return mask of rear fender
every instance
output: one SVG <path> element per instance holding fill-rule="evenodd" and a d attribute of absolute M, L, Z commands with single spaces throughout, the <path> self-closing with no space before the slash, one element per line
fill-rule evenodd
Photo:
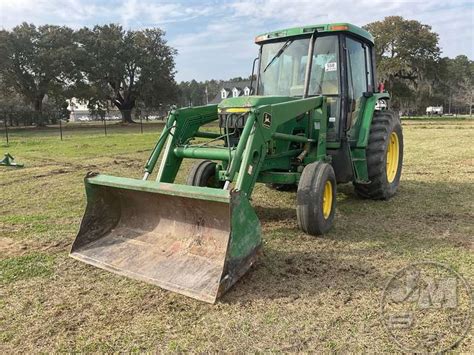
<path fill-rule="evenodd" d="M 389 100 L 391 96 L 387 93 L 375 93 L 368 97 L 363 97 L 364 103 L 361 112 L 354 125 L 349 132 L 349 139 L 351 143 L 351 146 L 355 146 L 357 148 L 366 148 L 368 141 L 370 130 L 371 125 L 376 104 L 378 100 L 383 99 Z"/>

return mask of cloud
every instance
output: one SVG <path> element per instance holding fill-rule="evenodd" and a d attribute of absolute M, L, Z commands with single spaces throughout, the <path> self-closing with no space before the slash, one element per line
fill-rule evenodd
<path fill-rule="evenodd" d="M 0 25 L 5 28 L 10 28 L 24 21 L 31 22 L 38 24 L 50 23 L 67 25 L 76 24 L 86 25 L 110 22 L 122 24 L 125 28 L 130 27 L 148 27 L 159 26 L 163 24 L 187 21 L 201 16 L 205 16 L 211 11 L 210 7 L 201 5 L 189 6 L 184 3 L 147 0 L 113 0 L 97 1 L 75 0 L 0 0 Z"/>
<path fill-rule="evenodd" d="M 411 0 L 407 1 L 372 0 L 361 0 L 356 2 L 345 0 L 234 0 L 230 1 L 210 0 L 100 0 L 0 0 L 0 25 L 5 28 L 11 28 L 24 21 L 40 24 L 48 23 L 68 25 L 75 28 L 113 22 L 122 24 L 126 28 L 144 28 L 158 26 L 166 30 L 169 43 L 178 49 L 177 66 L 179 80 L 221 78 L 250 74 L 252 60 L 256 53 L 257 49 L 253 42 L 255 35 L 276 29 L 311 24 L 334 22 L 350 22 L 360 26 L 393 15 L 400 15 L 408 19 L 414 19 L 430 25 L 440 35 L 440 45 L 444 55 L 452 57 L 459 54 L 465 54 L 474 59 L 474 3 L 470 1 Z"/>
<path fill-rule="evenodd" d="M 171 23 L 188 21 L 201 16 L 205 16 L 210 12 L 211 8 L 204 5 L 198 6 L 191 6 L 174 2 L 163 2 L 140 0 L 125 0 L 121 6 L 122 20 L 121 24 L 127 27 L 132 24 L 135 27 L 148 27 Z"/>
<path fill-rule="evenodd" d="M 42 24 L 49 23 L 69 25 L 72 23 L 78 23 L 89 19 L 93 19 L 98 14 L 102 13 L 107 10 L 101 4 L 89 4 L 85 6 L 84 1 L 78 0 L 18 0 L 12 1 L 4 0 L 0 0 L 0 25 L 5 28 L 10 28 L 23 22 L 32 22 L 36 24 Z"/>
<path fill-rule="evenodd" d="M 199 55 L 199 62 L 192 63 L 197 78 L 215 77 L 210 69 L 220 68 L 222 61 L 226 63 L 227 77 L 235 75 L 235 68 L 241 68 L 241 75 L 247 75 L 256 49 L 252 42 L 255 35 L 276 29 L 311 24 L 337 22 L 350 22 L 360 26 L 382 19 L 387 16 L 398 15 L 430 25 L 440 36 L 440 46 L 444 55 L 453 57 L 459 54 L 465 54 L 474 59 L 474 13 L 473 2 L 449 1 L 442 3 L 436 0 L 408 1 L 364 0 L 356 2 L 344 0 L 327 0 L 323 1 L 305 0 L 240 0 L 224 4 L 226 15 L 210 21 L 206 27 L 192 36 L 182 35 L 173 39 L 172 43 L 177 46 L 184 58 L 179 59 L 178 71 L 186 63 L 190 63 Z M 179 73 L 178 77 L 189 78 L 187 70 Z M 202 54 L 207 59 L 201 64 Z M 202 65 L 198 70 L 195 65 Z"/>

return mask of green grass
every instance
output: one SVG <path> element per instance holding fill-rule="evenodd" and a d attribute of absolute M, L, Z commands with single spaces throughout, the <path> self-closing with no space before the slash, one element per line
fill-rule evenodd
<path fill-rule="evenodd" d="M 455 121 L 474 120 L 474 116 L 466 115 L 462 115 L 442 116 L 440 117 L 436 116 L 432 116 L 422 115 L 420 116 L 402 116 L 401 119 L 405 121 L 405 120 L 414 121 L 433 121 L 438 122 Z"/>
<path fill-rule="evenodd" d="M 380 321 L 379 304 L 382 291 L 390 277 L 401 268 L 414 261 L 431 260 L 449 264 L 471 282 L 474 278 L 473 237 L 474 165 L 473 122 L 469 120 L 404 121 L 405 155 L 402 179 L 398 194 L 389 201 L 365 201 L 355 196 L 351 184 L 338 186 L 335 227 L 326 236 L 310 237 L 297 229 L 294 192 L 276 192 L 264 186 L 256 186 L 252 203 L 262 223 L 264 242 L 264 252 L 255 267 L 215 305 L 207 304 L 83 264 L 67 256 L 78 229 L 85 205 L 83 178 L 87 170 L 140 179 L 147 158 L 156 141 L 161 125 L 151 124 L 141 135 L 137 126 L 116 126 L 106 138 L 97 130 L 71 130 L 61 142 L 56 134 L 34 130 L 12 132 L 10 146 L 0 145 L 26 167 L 22 169 L 0 168 L 0 266 L 2 281 L 0 285 L 0 352 L 5 353 L 21 352 L 222 351 L 289 351 L 394 352 L 398 349 L 390 339 Z M 473 345 L 471 332 L 455 351 L 468 353 Z M 183 183 L 190 165 L 186 163 L 177 181 Z"/>
<path fill-rule="evenodd" d="M 47 277 L 53 274 L 53 264 L 54 258 L 52 255 L 40 254 L 35 252 L 26 255 L 4 259 L 0 260 L 0 283 L 9 283 L 36 277 Z"/>

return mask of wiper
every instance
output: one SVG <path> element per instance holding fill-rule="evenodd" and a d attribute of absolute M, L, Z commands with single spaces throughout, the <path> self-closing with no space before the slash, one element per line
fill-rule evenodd
<path fill-rule="evenodd" d="M 266 66 L 263 71 L 263 73 L 267 70 L 270 65 L 278 58 L 281 56 L 281 55 L 286 49 L 293 41 L 294 40 L 287 40 L 284 44 L 278 51 Z"/>

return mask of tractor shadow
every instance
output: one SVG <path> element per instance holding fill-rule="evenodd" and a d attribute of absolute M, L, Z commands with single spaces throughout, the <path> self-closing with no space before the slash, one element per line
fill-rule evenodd
<path fill-rule="evenodd" d="M 289 302 L 308 296 L 313 297 L 323 293 L 327 295 L 329 291 L 335 302 L 348 303 L 358 295 L 374 289 L 381 292 L 388 279 L 375 267 L 361 259 L 350 258 L 346 259 L 338 257 L 336 253 L 330 251 L 286 252 L 282 250 L 267 247 L 254 267 L 222 298 L 221 302 L 228 303 L 245 303 L 263 300 L 280 300 Z"/>
<path fill-rule="evenodd" d="M 254 205 L 254 209 L 262 224 L 292 219 L 292 220 L 296 221 L 296 208 L 275 207 L 271 207 L 258 205 Z"/>
<path fill-rule="evenodd" d="M 364 200 L 357 196 L 350 184 L 338 186 L 338 209 L 333 230 L 322 236 L 309 236 L 298 230 L 295 209 L 288 201 L 285 206 L 273 207 L 271 201 L 256 201 L 254 206 L 263 228 L 264 252 L 254 267 L 221 300 L 225 303 L 249 302 L 268 299 L 297 299 L 306 295 L 315 295 L 328 292 L 345 304 L 355 295 L 373 291 L 380 295 L 390 275 L 410 262 L 410 255 L 422 254 L 425 259 L 432 258 L 447 248 L 458 248 L 467 252 L 472 249 L 472 239 L 468 236 L 462 237 L 463 226 L 469 223 L 469 213 L 455 206 L 468 205 L 470 193 L 463 193 L 473 188 L 466 183 L 440 182 L 433 183 L 406 179 L 401 185 L 398 194 L 389 201 L 378 201 Z M 447 202 L 447 196 L 457 196 Z"/>

